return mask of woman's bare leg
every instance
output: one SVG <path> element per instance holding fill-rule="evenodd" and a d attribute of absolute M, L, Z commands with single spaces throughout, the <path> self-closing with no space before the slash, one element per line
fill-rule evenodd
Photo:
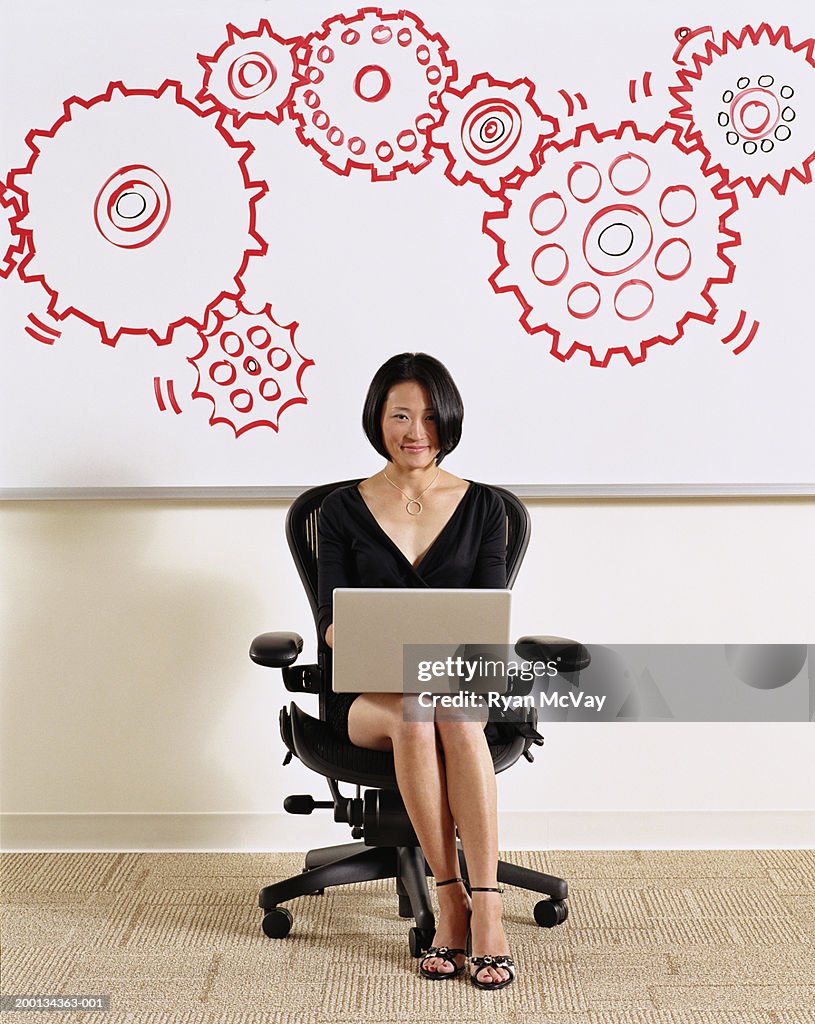
<path fill-rule="evenodd" d="M 453 817 L 448 803 L 446 774 L 434 721 L 406 721 L 402 694 L 363 694 L 355 699 L 349 711 L 348 728 L 350 741 L 358 746 L 380 750 L 393 750 L 396 775 L 400 793 L 422 849 L 435 878 L 441 880 L 458 876 L 459 866 Z M 462 884 L 445 886 L 437 890 L 440 914 L 433 944 L 437 946 L 463 947 L 468 925 L 470 902 Z M 447 961 L 432 957 L 425 965 L 425 969 L 449 974 L 455 968 Z"/>
<path fill-rule="evenodd" d="M 497 791 L 493 763 L 481 721 L 446 719 L 439 713 L 436 726 L 443 747 L 446 769 L 447 798 L 452 815 L 457 824 L 467 865 L 469 880 L 472 886 L 497 887 L 498 838 L 497 821 Z M 502 923 L 502 903 L 500 893 L 477 892 L 472 895 L 472 948 L 474 956 L 509 954 L 509 949 Z M 510 974 L 502 968 L 483 968 L 478 974 L 478 981 L 504 981 Z"/>

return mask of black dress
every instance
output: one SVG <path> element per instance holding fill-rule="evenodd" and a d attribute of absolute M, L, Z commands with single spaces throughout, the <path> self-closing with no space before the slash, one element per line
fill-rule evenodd
<path fill-rule="evenodd" d="M 336 587 L 501 588 L 506 587 L 506 516 L 503 500 L 486 485 L 471 482 L 455 511 L 417 566 L 413 566 L 375 519 L 356 485 L 340 488 L 328 495 L 321 505 L 318 540 L 318 588 L 320 637 L 324 636 L 333 616 L 333 592 Z M 347 740 L 347 711 L 357 694 L 329 694 L 326 717 L 335 730 Z"/>

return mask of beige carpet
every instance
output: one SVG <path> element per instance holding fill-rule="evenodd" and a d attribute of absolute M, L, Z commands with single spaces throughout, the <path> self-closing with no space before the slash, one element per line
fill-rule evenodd
<path fill-rule="evenodd" d="M 301 870 L 302 856 L 293 854 L 5 854 L 2 858 L 2 993 L 6 995 L 110 994 L 110 1013 L 8 1013 L 7 1021 L 95 1021 L 99 1024 L 341 1024 L 499 1021 L 550 1024 L 815 1024 L 815 851 L 567 852 L 504 854 L 507 859 L 566 877 L 570 884 L 570 918 L 552 931 L 536 927 L 530 915 L 535 896 L 509 887 L 504 895 L 507 930 L 520 975 L 515 984 L 500 993 L 480 993 L 464 979 L 435 983 L 422 981 L 406 944 L 409 923 L 397 918 L 393 881 L 365 883 L 291 901 L 295 924 L 286 940 L 271 940 L 262 935 L 255 895 L 262 886 Z"/>

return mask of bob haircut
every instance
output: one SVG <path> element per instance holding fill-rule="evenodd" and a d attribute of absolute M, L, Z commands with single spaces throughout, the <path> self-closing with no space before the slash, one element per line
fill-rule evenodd
<path fill-rule="evenodd" d="M 437 359 L 424 353 L 403 353 L 392 357 L 377 370 L 369 387 L 363 408 L 362 423 L 365 434 L 375 450 L 391 462 L 383 440 L 381 420 L 386 399 L 392 387 L 400 382 L 415 381 L 424 387 L 428 394 L 436 421 L 440 451 L 436 458 L 437 466 L 460 442 L 464 410 L 461 396 L 447 368 Z"/>

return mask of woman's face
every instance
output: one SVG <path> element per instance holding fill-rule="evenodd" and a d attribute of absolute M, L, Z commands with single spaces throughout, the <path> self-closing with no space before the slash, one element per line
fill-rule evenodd
<path fill-rule="evenodd" d="M 394 465 L 406 469 L 421 469 L 433 464 L 440 451 L 437 426 L 428 394 L 424 387 L 415 381 L 405 381 L 395 385 L 390 389 L 382 410 L 382 435 L 386 449 Z"/>

